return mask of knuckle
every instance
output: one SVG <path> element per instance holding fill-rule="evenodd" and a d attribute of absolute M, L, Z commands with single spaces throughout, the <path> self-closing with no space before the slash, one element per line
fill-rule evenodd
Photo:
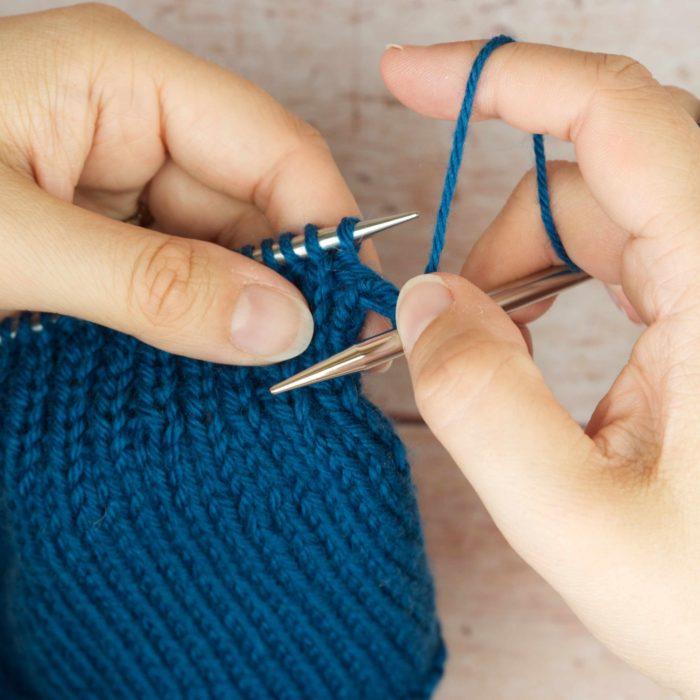
<path fill-rule="evenodd" d="M 624 55 L 610 54 L 594 54 L 594 65 L 599 83 L 604 87 L 644 87 L 654 82 L 653 76 L 648 69 L 635 59 Z"/>
<path fill-rule="evenodd" d="M 280 174 L 292 168 L 299 162 L 310 156 L 314 158 L 320 155 L 321 160 L 332 158 L 330 148 L 322 135 L 317 129 L 294 114 L 284 110 L 282 121 L 287 138 L 286 146 L 274 164 L 254 188 L 251 199 L 259 209 L 267 209 Z"/>
<path fill-rule="evenodd" d="M 293 115 L 293 126 L 294 132 L 298 140 L 299 147 L 303 147 L 319 148 L 325 150 L 329 150 L 329 146 L 319 130 L 304 120 Z"/>
<path fill-rule="evenodd" d="M 154 243 L 149 241 L 135 260 L 129 286 L 129 309 L 135 311 L 151 325 L 163 329 L 180 330 L 194 320 L 196 310 L 201 316 L 213 299 L 211 279 L 208 269 L 207 256 L 198 250 L 196 242 L 184 239 L 169 238 Z"/>
<path fill-rule="evenodd" d="M 293 139 L 288 154 L 288 163 L 300 159 L 327 160 L 331 155 L 331 149 L 323 135 L 315 127 L 296 116 L 292 115 L 294 121 L 293 128 Z"/>
<path fill-rule="evenodd" d="M 326 140 L 318 129 L 293 113 L 286 111 L 287 125 L 287 131 L 289 138 L 286 152 L 279 165 L 286 165 L 300 158 L 308 157 L 309 154 L 320 153 L 326 155 L 330 152 L 330 148 Z"/>
<path fill-rule="evenodd" d="M 115 21 L 122 22 L 135 23 L 135 20 L 123 10 L 107 4 L 98 2 L 85 2 L 70 7 L 65 10 L 68 14 L 93 23 L 106 23 L 112 25 Z"/>
<path fill-rule="evenodd" d="M 95 50 L 94 41 L 99 40 L 100 44 L 107 42 L 115 36 L 124 32 L 129 33 L 142 26 L 123 10 L 101 3 L 83 3 L 47 11 L 41 15 L 46 26 L 43 35 L 39 35 L 40 40 L 50 37 L 55 44 L 66 46 L 75 57 L 80 57 L 91 56 Z"/>
<path fill-rule="evenodd" d="M 418 408 L 430 423 L 444 425 L 464 418 L 486 395 L 498 386 L 508 386 L 522 378 L 523 371 L 529 371 L 530 360 L 515 343 L 504 343 L 489 339 L 476 339 L 464 332 L 452 337 L 431 354 L 430 361 L 424 363 L 414 379 L 414 390 Z"/>

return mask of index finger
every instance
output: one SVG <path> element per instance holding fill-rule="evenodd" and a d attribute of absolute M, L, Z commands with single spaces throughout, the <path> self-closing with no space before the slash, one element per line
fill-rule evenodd
<path fill-rule="evenodd" d="M 550 134 L 573 142 L 581 172 L 593 196 L 613 221 L 633 235 L 622 258 L 630 283 L 633 303 L 644 307 L 644 315 L 651 318 L 673 310 L 680 289 L 697 288 L 700 270 L 700 242 L 697 234 L 700 217 L 700 133 L 692 119 L 643 66 L 626 57 L 587 53 L 543 45 L 512 43 L 497 48 L 485 66 L 475 100 L 474 119 L 499 118 L 517 128 L 534 133 Z M 406 105 L 422 113 L 439 118 L 454 118 L 459 110 L 468 71 L 483 42 L 473 41 L 424 47 L 410 46 L 386 51 L 382 59 L 382 71 L 388 87 Z M 655 293 L 645 299 L 642 289 L 651 279 Z M 671 277 L 673 289 L 667 287 Z"/>
<path fill-rule="evenodd" d="M 161 134 L 169 154 L 176 164 L 206 186 L 236 199 L 252 202 L 262 211 L 276 230 L 298 229 L 308 222 L 324 225 L 335 223 L 345 216 L 358 214 L 358 208 L 325 142 L 316 130 L 287 110 L 266 92 L 246 79 L 149 34 L 143 45 L 144 75 L 152 77 L 158 95 L 161 115 Z"/>
<path fill-rule="evenodd" d="M 275 231 L 301 230 L 308 222 L 323 226 L 337 224 L 344 216 L 360 216 L 359 208 L 342 175 L 327 144 L 318 131 L 286 109 L 261 88 L 238 75 L 164 42 L 162 48 L 167 60 L 159 60 L 158 91 L 162 116 L 162 135 L 171 158 L 183 169 L 204 185 L 238 200 L 248 201 L 261 210 Z M 371 241 L 365 241 L 359 253 L 361 260 L 376 271 L 381 269 L 376 249 Z M 390 328 L 389 322 L 371 311 L 366 320 L 365 333 L 374 334 Z"/>
<path fill-rule="evenodd" d="M 162 123 L 162 135 L 171 158 L 190 175 L 208 187 L 236 199 L 250 202 L 264 214 L 274 231 L 300 231 L 308 222 L 323 226 L 337 224 L 344 216 L 361 216 L 358 206 L 325 140 L 317 130 L 287 109 L 261 88 L 242 77 L 159 39 L 167 60 L 159 60 L 153 75 L 157 77 Z M 373 241 L 367 241 L 361 246 L 360 259 L 376 271 L 382 270 Z M 254 242 L 249 237 L 243 243 Z"/>

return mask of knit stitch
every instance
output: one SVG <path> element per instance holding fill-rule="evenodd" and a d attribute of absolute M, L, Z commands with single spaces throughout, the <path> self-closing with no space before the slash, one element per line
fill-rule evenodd
<path fill-rule="evenodd" d="M 69 317 L 7 320 L 0 327 L 0 445 L 4 529 L 0 621 L 2 669 L 15 692 L 51 698 L 427 698 L 440 675 L 444 655 L 405 449 L 383 415 L 361 395 L 358 375 L 275 397 L 268 386 L 355 341 L 366 310 L 394 308 L 396 289 L 360 263 L 352 238 L 353 219 L 342 221 L 339 251 L 321 251 L 314 227 L 307 227 L 307 259 L 296 258 L 285 236 L 282 247 L 289 264 L 277 266 L 266 243 L 266 260 L 300 288 L 310 304 L 317 330 L 310 348 L 299 358 L 271 367 L 229 367 L 173 356 L 117 332 Z"/>

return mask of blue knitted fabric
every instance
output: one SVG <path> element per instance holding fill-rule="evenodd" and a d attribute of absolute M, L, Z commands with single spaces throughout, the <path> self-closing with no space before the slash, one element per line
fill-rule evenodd
<path fill-rule="evenodd" d="M 397 290 L 360 263 L 352 239 L 353 220 L 343 221 L 341 250 L 321 252 L 312 227 L 307 230 L 308 260 L 299 260 L 283 240 L 290 264 L 279 268 L 308 298 L 317 329 L 312 345 L 301 358 L 265 369 L 223 366 L 172 356 L 115 331 L 67 317 L 5 320 L 0 328 L 0 450 L 3 535 L 0 547 L 0 677 L 6 684 L 0 695 L 60 698 L 426 698 L 440 677 L 444 656 L 413 488 L 403 447 L 385 417 L 361 395 L 357 374 L 276 397 L 268 392 L 269 385 L 355 342 L 367 308 L 393 309 Z"/>

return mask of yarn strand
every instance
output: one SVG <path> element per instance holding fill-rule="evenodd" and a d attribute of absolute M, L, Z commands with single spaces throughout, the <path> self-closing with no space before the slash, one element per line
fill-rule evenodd
<path fill-rule="evenodd" d="M 575 271 L 579 270 L 578 266 L 571 260 L 559 236 L 551 211 L 544 145 L 544 137 L 540 134 L 533 134 L 533 143 L 535 156 L 537 188 L 541 219 L 552 246 L 559 258 L 571 269 Z"/>
<path fill-rule="evenodd" d="M 505 35 L 499 35 L 488 41 L 479 52 L 470 70 L 460 111 L 456 121 L 450 154 L 434 230 L 431 249 L 425 273 L 432 273 L 438 270 L 441 256 L 445 243 L 447 226 L 462 162 L 464 149 L 478 85 L 484 66 L 494 50 L 505 44 L 514 42 L 514 39 Z M 547 235 L 554 250 L 563 263 L 573 270 L 579 270 L 566 251 L 556 228 L 551 211 L 543 136 L 535 133 L 533 139 L 538 197 L 541 219 Z"/>

